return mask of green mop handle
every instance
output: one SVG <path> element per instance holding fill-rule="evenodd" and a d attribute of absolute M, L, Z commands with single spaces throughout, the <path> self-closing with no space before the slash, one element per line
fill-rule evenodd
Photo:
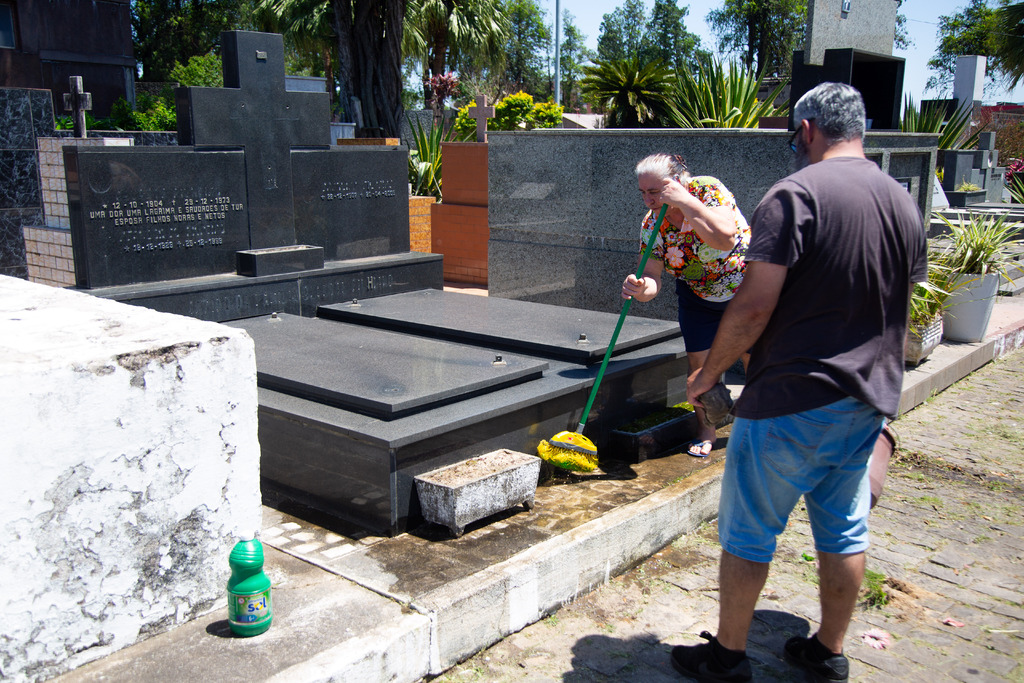
<path fill-rule="evenodd" d="M 628 313 L 633 299 L 629 298 L 624 301 L 616 326 L 610 340 L 585 407 L 578 425 L 576 432 L 582 434 L 605 371 L 625 319 Z M 636 274 L 636 279 L 641 279 L 647 262 L 652 252 L 655 243 L 659 234 L 661 225 L 667 210 L 667 204 L 663 204 L 655 222 L 655 224 L 641 257 Z"/>

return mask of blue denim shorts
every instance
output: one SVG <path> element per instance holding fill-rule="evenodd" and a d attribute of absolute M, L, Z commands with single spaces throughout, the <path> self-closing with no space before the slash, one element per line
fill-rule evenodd
<path fill-rule="evenodd" d="M 853 398 L 847 398 L 826 406 L 782 417 L 756 420 L 736 418 L 729 438 L 719 513 L 719 539 L 724 550 L 743 559 L 755 562 L 770 562 L 776 549 L 776 538 L 785 528 L 789 515 L 802 495 L 805 500 L 816 549 L 824 553 L 851 554 L 865 551 L 868 546 L 868 516 L 870 505 L 870 488 L 867 464 L 883 424 L 883 416 L 873 408 Z"/>

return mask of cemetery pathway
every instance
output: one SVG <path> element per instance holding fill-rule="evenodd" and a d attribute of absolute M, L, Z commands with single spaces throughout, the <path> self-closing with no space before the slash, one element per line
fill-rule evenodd
<path fill-rule="evenodd" d="M 845 650 L 851 661 L 851 681 L 1024 681 L 1024 516 L 1021 511 L 1024 475 L 1024 351 L 1020 350 L 989 364 L 894 422 L 899 442 L 882 499 L 873 513 L 868 586 L 848 632 Z M 434 679 L 438 683 L 477 681 L 676 681 L 668 656 L 671 645 L 697 643 L 700 630 L 715 631 L 718 610 L 716 526 L 710 524 L 682 538 L 628 572 L 541 621 L 527 627 Z M 798 681 L 804 678 L 778 656 L 786 638 L 815 631 L 818 615 L 813 550 L 805 510 L 797 509 L 780 541 L 778 553 L 757 611 L 748 652 L 754 660 L 755 681 Z"/>

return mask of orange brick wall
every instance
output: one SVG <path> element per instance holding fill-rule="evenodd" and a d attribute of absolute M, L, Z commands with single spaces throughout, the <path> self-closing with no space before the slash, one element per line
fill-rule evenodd
<path fill-rule="evenodd" d="M 444 142 L 442 146 L 442 186 L 444 203 L 474 206 L 488 206 L 488 165 L 487 144 L 474 142 Z"/>
<path fill-rule="evenodd" d="M 434 205 L 431 210 L 431 250 L 444 256 L 444 280 L 451 282 L 486 285 L 489 232 L 487 205 L 488 191 L 487 143 L 442 143 L 442 203 Z"/>
<path fill-rule="evenodd" d="M 74 266 L 70 231 L 43 227 L 25 227 L 23 231 L 24 237 L 29 281 L 59 287 L 75 285 Z"/>
<path fill-rule="evenodd" d="M 418 252 L 431 253 L 432 248 L 431 237 L 431 207 L 437 202 L 433 196 L 409 196 L 410 250 Z"/>
<path fill-rule="evenodd" d="M 443 269 L 445 281 L 486 285 L 487 281 L 487 260 L 489 233 L 487 208 L 455 205 L 441 203 L 432 205 L 432 252 L 444 254 Z"/>

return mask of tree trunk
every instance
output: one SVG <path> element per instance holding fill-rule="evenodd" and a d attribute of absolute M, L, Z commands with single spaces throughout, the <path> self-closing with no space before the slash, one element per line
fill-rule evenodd
<path fill-rule="evenodd" d="M 338 78 L 339 86 L 339 103 L 341 110 L 341 121 L 357 123 L 354 84 L 356 67 L 353 49 L 353 39 L 352 8 L 350 0 L 332 0 L 335 32 L 338 40 L 339 62 Z"/>
<path fill-rule="evenodd" d="M 322 57 L 323 57 L 325 78 L 329 97 L 329 105 L 333 119 L 335 99 L 335 86 L 333 72 L 332 56 L 330 50 L 324 49 Z"/>
<path fill-rule="evenodd" d="M 351 0 L 332 0 L 339 45 L 339 76 L 342 103 L 353 102 L 350 118 L 363 128 L 373 129 L 387 137 L 399 136 L 402 111 L 401 96 L 402 85 L 400 48 L 406 0 L 355 0 L 354 9 Z"/>

